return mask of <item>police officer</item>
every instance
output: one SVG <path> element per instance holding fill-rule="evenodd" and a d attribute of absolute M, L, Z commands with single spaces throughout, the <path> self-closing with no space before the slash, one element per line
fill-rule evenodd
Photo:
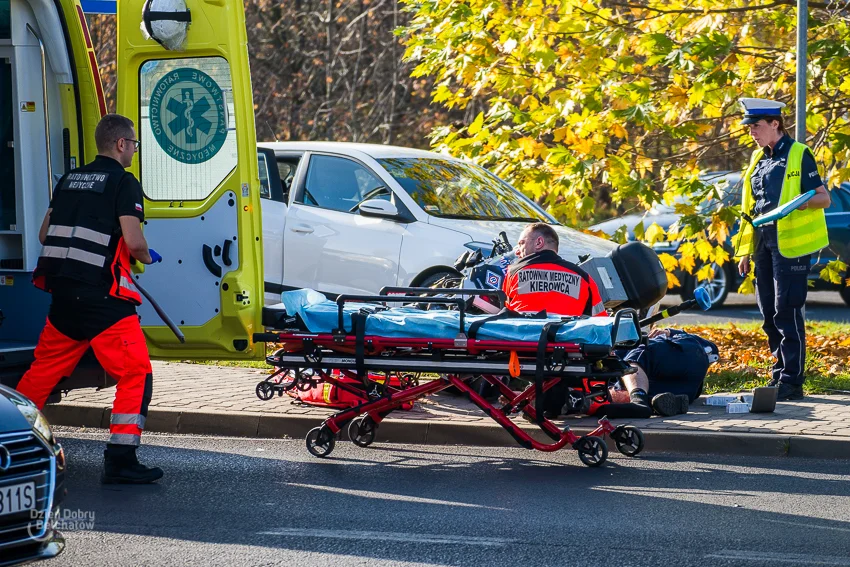
<path fill-rule="evenodd" d="M 770 349 L 776 359 L 768 385 L 778 387 L 778 400 L 802 399 L 805 361 L 805 334 L 803 310 L 806 299 L 811 254 L 829 245 L 824 211 L 830 204 L 830 197 L 820 178 L 812 152 L 807 146 L 791 138 L 786 131 L 781 114 L 784 103 L 764 99 L 744 98 L 740 101 L 745 113 L 743 121 L 757 145 L 743 179 L 742 212 L 753 218 L 785 204 L 802 193 L 814 189 L 817 193 L 813 198 L 786 217 L 755 230 L 749 222 L 743 222 L 735 243 L 735 256 L 740 257 L 739 272 L 745 276 L 751 268 L 751 260 L 755 265 L 756 295 Z"/>
<path fill-rule="evenodd" d="M 582 268 L 565 260 L 558 255 L 559 237 L 552 227 L 544 223 L 534 223 L 526 227 L 522 233 L 515 249 L 518 260 L 510 266 L 503 285 L 507 298 L 506 306 L 509 310 L 523 312 L 537 312 L 545 310 L 549 313 L 568 316 L 607 316 L 597 285 Z"/>
<path fill-rule="evenodd" d="M 90 346 L 104 370 L 118 381 L 111 416 L 110 437 L 105 450 L 102 483 L 151 483 L 162 477 L 162 469 L 147 467 L 139 463 L 136 454 L 152 394 L 152 371 L 146 343 L 135 311 L 142 299 L 132 284 L 131 257 L 148 265 L 162 258 L 148 246 L 139 224 L 144 220 L 143 196 L 140 183 L 127 171 L 139 146 L 132 120 L 111 113 L 103 117 L 95 129 L 95 138 L 98 154 L 93 162 L 65 174 L 58 184 L 39 233 L 43 247 L 33 278 L 36 286 L 53 294 L 45 327 L 35 350 L 35 360 L 18 385 L 18 390 L 42 408 L 59 380 L 71 374 L 84 353 Z"/>

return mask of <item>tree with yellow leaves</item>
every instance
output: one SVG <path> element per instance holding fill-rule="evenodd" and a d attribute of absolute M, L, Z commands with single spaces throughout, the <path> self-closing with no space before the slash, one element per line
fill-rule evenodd
<path fill-rule="evenodd" d="M 743 170 L 754 145 L 740 121 L 739 97 L 775 98 L 794 106 L 796 1 L 781 0 L 404 0 L 414 17 L 403 31 L 408 57 L 417 64 L 413 75 L 434 78 L 433 100 L 449 108 L 473 108 L 475 118 L 465 124 L 438 127 L 431 133 L 434 146 L 477 161 L 510 180 L 561 220 L 575 224 L 587 221 L 604 204 L 611 207 L 673 205 L 683 217 L 666 232 L 656 224 L 640 229 L 637 236 L 651 243 L 665 239 L 683 241 L 677 257 L 660 255 L 669 273 L 678 268 L 705 278 L 711 274 L 707 264 L 722 264 L 729 259 L 725 245 L 739 215 L 734 207 L 723 206 L 717 187 L 702 183 L 698 173 L 711 169 Z M 807 140 L 831 185 L 850 179 L 850 16 L 847 0 L 809 3 L 808 105 Z M 821 274 L 826 279 L 842 278 L 847 266 L 833 261 Z"/>

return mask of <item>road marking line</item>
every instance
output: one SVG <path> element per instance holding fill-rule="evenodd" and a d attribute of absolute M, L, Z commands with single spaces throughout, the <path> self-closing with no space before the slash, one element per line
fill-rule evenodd
<path fill-rule="evenodd" d="M 850 528 L 837 527 L 831 526 L 825 526 L 814 524 L 802 522 L 794 522 L 790 521 L 780 520 L 767 519 L 766 521 L 776 523 L 798 526 L 809 528 L 823 529 L 830 530 L 845 532 L 850 532 Z"/>
<path fill-rule="evenodd" d="M 738 550 L 723 550 L 716 553 L 706 555 L 705 558 L 720 559 L 730 559 L 734 560 L 768 562 L 789 563 L 797 565 L 822 565 L 843 567 L 850 566 L 850 559 L 832 556 L 824 556 L 818 557 L 804 554 L 800 554 Z"/>
<path fill-rule="evenodd" d="M 273 535 L 297 537 L 307 537 L 328 538 L 350 540 L 387 541 L 415 543 L 450 544 L 496 547 L 506 546 L 520 542 L 516 539 L 493 538 L 431 534 L 392 532 L 347 530 L 334 530 L 291 528 L 278 528 L 272 530 L 256 532 L 260 535 Z"/>
<path fill-rule="evenodd" d="M 483 505 L 442 500 L 387 493 L 370 491 L 358 490 L 327 486 L 296 483 L 284 483 L 285 485 L 295 487 L 312 489 L 366 498 L 397 501 L 414 503 L 433 504 L 462 507 L 466 507 L 487 509 L 505 511 L 509 511 L 509 508 L 503 508 Z"/>

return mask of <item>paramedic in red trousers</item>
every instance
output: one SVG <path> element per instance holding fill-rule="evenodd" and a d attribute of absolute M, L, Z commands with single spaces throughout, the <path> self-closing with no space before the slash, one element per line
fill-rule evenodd
<path fill-rule="evenodd" d="M 131 283 L 131 257 L 145 264 L 161 261 L 161 257 L 149 248 L 141 229 L 144 213 L 142 187 L 132 173 L 126 172 L 139 146 L 133 122 L 122 115 L 112 114 L 103 117 L 96 128 L 95 137 L 98 154 L 94 162 L 66 173 L 58 183 L 39 234 L 43 247 L 33 278 L 36 286 L 53 294 L 45 327 L 35 351 L 35 360 L 16 388 L 41 408 L 59 381 L 72 373 L 89 346 L 106 372 L 118 381 L 111 416 L 110 437 L 105 450 L 102 483 L 151 483 L 163 477 L 162 469 L 140 465 L 136 455 L 152 394 L 152 371 L 148 352 L 136 310 L 142 299 Z"/>

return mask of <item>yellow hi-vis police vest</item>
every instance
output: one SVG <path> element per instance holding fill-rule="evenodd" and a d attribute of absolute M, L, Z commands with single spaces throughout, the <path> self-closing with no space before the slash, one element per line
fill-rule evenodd
<path fill-rule="evenodd" d="M 777 221 L 778 244 L 781 255 L 787 258 L 795 258 L 816 252 L 826 247 L 829 243 L 824 210 L 808 208 L 804 210 L 795 210 L 785 217 Z M 801 192 L 801 171 L 804 152 L 811 150 L 805 145 L 796 141 L 792 144 L 789 154 L 778 207 L 797 197 Z M 764 149 L 760 148 L 753 152 L 750 164 L 744 175 L 742 195 L 742 212 L 752 216 L 754 201 L 752 192 L 751 177 L 763 153 Z M 735 258 L 754 253 L 754 228 L 749 222 L 743 221 L 734 243 Z"/>

